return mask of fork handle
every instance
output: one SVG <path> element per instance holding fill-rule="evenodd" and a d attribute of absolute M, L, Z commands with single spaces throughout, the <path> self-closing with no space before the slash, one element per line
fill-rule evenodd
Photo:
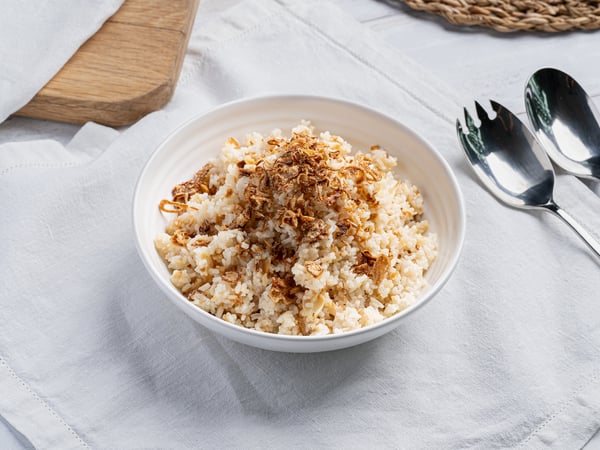
<path fill-rule="evenodd" d="M 600 243 L 583 227 L 569 214 L 555 203 L 552 201 L 547 204 L 544 207 L 558 216 L 575 231 L 595 254 L 600 258 Z"/>

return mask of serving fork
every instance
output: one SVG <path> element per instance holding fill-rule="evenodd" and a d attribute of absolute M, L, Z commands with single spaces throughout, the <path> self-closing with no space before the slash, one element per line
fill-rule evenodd
<path fill-rule="evenodd" d="M 576 232 L 596 255 L 600 258 L 600 243 L 569 214 L 556 204 L 553 198 L 555 175 L 551 162 L 546 153 L 534 136 L 520 119 L 502 105 L 494 101 L 489 101 L 496 116 L 490 117 L 487 112 L 479 103 L 475 102 L 476 114 L 480 122 L 478 126 L 465 107 L 464 112 L 466 131 L 457 119 L 456 127 L 459 140 L 474 171 L 488 190 L 503 202 L 513 207 L 528 209 L 543 209 L 551 212 L 558 216 Z"/>

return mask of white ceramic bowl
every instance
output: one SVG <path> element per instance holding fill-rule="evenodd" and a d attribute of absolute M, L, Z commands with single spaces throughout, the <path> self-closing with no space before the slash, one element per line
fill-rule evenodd
<path fill-rule="evenodd" d="M 155 281 L 173 303 L 192 318 L 209 329 L 242 343 L 270 350 L 293 352 L 319 352 L 349 347 L 376 338 L 393 329 L 406 317 L 429 301 L 447 281 L 457 263 L 464 239 L 465 219 L 463 200 L 455 178 L 447 164 L 433 148 L 400 123 L 369 108 L 344 101 L 329 98 L 306 96 L 271 96 L 244 100 L 226 104 L 204 115 L 194 118 L 171 134 L 153 154 L 142 171 L 135 192 L 133 206 L 133 218 L 137 249 L 146 267 Z M 430 221 L 430 229 L 439 236 L 439 254 L 426 275 L 429 286 L 415 305 L 380 323 L 358 330 L 336 335 L 318 336 L 292 336 L 276 335 L 235 326 L 204 311 L 191 303 L 171 284 L 166 266 L 155 249 L 153 240 L 158 233 L 164 231 L 166 220 L 159 210 L 158 205 L 161 199 L 169 198 L 173 186 L 192 177 L 203 164 L 217 155 L 226 139 L 232 136 L 241 141 L 246 133 L 257 131 L 266 134 L 276 127 L 287 133 L 303 119 L 310 120 L 318 131 L 329 131 L 344 138 L 352 144 L 354 150 L 367 149 L 376 143 L 398 158 L 398 174 L 418 186 L 424 196 L 425 216 Z"/>

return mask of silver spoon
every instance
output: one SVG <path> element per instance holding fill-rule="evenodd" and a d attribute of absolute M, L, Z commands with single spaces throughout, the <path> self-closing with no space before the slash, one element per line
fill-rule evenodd
<path fill-rule="evenodd" d="M 591 99 L 580 85 L 569 75 L 559 70 L 551 68 L 543 68 L 534 73 L 526 84 L 525 95 L 525 103 L 528 116 L 537 137 L 553 161 L 567 172 L 579 177 L 600 179 L 600 116 Z"/>
<path fill-rule="evenodd" d="M 568 214 L 553 201 L 553 190 L 555 177 L 551 162 L 539 143 L 525 125 L 513 114 L 497 102 L 491 101 L 492 107 L 496 114 L 495 118 L 490 118 L 485 110 L 479 103 L 475 103 L 477 114 L 481 123 L 478 127 L 465 108 L 464 112 L 467 131 L 466 133 L 457 119 L 456 126 L 459 140 L 474 170 L 486 187 L 501 200 L 514 207 L 528 209 L 535 208 L 547 210 L 555 214 L 570 226 L 585 242 L 596 255 L 600 258 L 600 243 Z"/>

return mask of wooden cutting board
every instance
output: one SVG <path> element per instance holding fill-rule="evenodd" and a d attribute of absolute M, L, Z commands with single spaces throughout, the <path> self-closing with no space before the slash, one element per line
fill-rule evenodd
<path fill-rule="evenodd" d="M 121 8 L 104 24 L 102 28 L 83 45 L 55 77 L 24 107 L 14 115 L 80 124 L 91 121 L 111 126 L 117 126 L 131 124 L 150 112 L 160 109 L 171 98 L 176 85 L 196 13 L 199 0 L 125 0 Z"/>

